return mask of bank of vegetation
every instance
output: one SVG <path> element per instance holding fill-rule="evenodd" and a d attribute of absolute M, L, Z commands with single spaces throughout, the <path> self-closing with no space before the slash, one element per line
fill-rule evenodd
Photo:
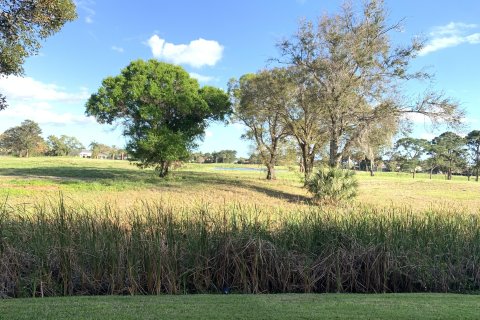
<path fill-rule="evenodd" d="M 262 211 L 252 206 L 233 205 L 215 208 L 204 205 L 182 209 L 171 207 L 160 202 L 145 202 L 125 210 L 106 205 L 95 209 L 82 209 L 79 205 L 69 206 L 61 201 L 55 204 L 36 205 L 32 208 L 3 206 L 0 215 L 0 296 L 7 297 L 57 296 L 63 295 L 225 293 L 347 292 L 364 293 L 391 292 L 471 292 L 480 290 L 480 220 L 478 215 L 453 213 L 448 208 L 433 210 L 420 215 L 407 209 L 361 207 L 337 209 L 314 208 L 296 211 Z"/>

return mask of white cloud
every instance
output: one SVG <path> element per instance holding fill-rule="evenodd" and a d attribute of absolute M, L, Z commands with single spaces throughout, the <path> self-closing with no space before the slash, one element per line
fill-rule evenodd
<path fill-rule="evenodd" d="M 122 47 L 112 46 L 111 49 L 117 52 L 122 53 L 124 52 L 124 49 Z"/>
<path fill-rule="evenodd" d="M 67 111 L 60 111 L 68 104 L 83 104 L 89 96 L 87 88 L 83 87 L 79 88 L 77 93 L 68 92 L 64 89 L 54 84 L 47 84 L 29 77 L 25 78 L 14 76 L 0 78 L 0 92 L 5 95 L 7 99 L 8 107 L 0 113 L 1 119 L 8 125 L 12 125 L 13 122 L 18 123 L 26 119 L 30 119 L 40 124 L 66 125 L 71 124 L 83 124 L 95 123 L 94 119 L 83 115 L 83 108 L 80 108 L 82 114 L 78 114 Z M 69 106 L 70 110 L 80 110 L 74 106 Z M 59 109 L 55 107 L 58 103 Z"/>
<path fill-rule="evenodd" d="M 471 29 L 477 29 L 480 27 L 475 24 L 469 24 L 458 22 L 450 22 L 448 25 L 434 27 L 430 33 L 431 40 L 429 42 L 419 53 L 420 57 L 436 51 L 447 48 L 457 46 L 464 43 L 473 44 L 480 44 L 480 32 L 471 33 Z"/>
<path fill-rule="evenodd" d="M 216 78 L 212 77 L 203 75 L 196 73 L 191 72 L 190 75 L 191 77 L 196 79 L 200 82 L 206 83 L 209 82 L 213 81 Z"/>
<path fill-rule="evenodd" d="M 177 44 L 169 43 L 162 39 L 158 35 L 154 35 L 146 42 L 151 49 L 154 57 L 160 59 L 177 64 L 185 64 L 197 68 L 204 66 L 213 66 L 222 58 L 223 50 L 223 46 L 216 41 L 212 40 L 206 40 L 201 38 L 192 41 L 188 44 Z"/>
<path fill-rule="evenodd" d="M 0 92 L 6 96 L 8 100 L 24 100 L 47 101 L 52 101 L 73 102 L 85 100 L 90 96 L 86 88 L 80 88 L 80 92 L 74 93 L 68 93 L 62 88 L 54 84 L 46 84 L 29 77 L 8 76 L 10 77 L 0 77 Z"/>
<path fill-rule="evenodd" d="M 47 102 L 30 102 L 12 102 L 9 107 L 1 112 L 2 117 L 7 117 L 11 120 L 17 119 L 11 122 L 20 122 L 25 119 L 29 119 L 41 124 L 61 125 L 76 124 L 88 124 L 95 123 L 95 119 L 91 117 L 87 117 L 83 115 L 79 115 L 68 112 L 57 112 L 51 104 Z"/>

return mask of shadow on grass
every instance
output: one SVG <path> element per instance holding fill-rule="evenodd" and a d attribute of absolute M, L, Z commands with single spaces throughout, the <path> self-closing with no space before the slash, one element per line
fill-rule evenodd
<path fill-rule="evenodd" d="M 138 180 L 141 178 L 147 178 L 151 177 L 152 173 L 139 170 L 132 170 L 109 168 L 80 167 L 59 166 L 61 167 L 46 167 L 24 168 L 0 168 L 0 176 L 12 176 L 30 178 L 28 177 L 45 178 L 57 178 L 61 180 L 63 178 L 70 178 L 88 181 L 105 179 L 134 180 Z"/>
<path fill-rule="evenodd" d="M 310 198 L 305 196 L 291 193 L 271 188 L 262 184 L 255 184 L 252 180 L 256 178 L 246 179 L 241 177 L 224 175 L 216 173 L 186 171 L 174 173 L 187 184 L 193 186 L 209 185 L 229 187 L 234 186 L 265 194 L 270 197 L 283 199 L 291 203 L 300 203 L 305 204 L 310 203 Z"/>
<path fill-rule="evenodd" d="M 160 178 L 151 170 L 142 170 L 135 168 L 129 169 L 109 168 L 58 166 L 60 167 L 13 168 L 0 168 L 0 176 L 5 176 L 42 179 L 49 180 L 55 183 L 63 185 L 73 185 L 86 182 L 96 182 L 106 186 L 109 186 L 116 183 L 122 183 L 135 184 L 149 188 L 176 187 L 186 186 L 193 188 L 223 187 L 228 188 L 234 186 L 261 193 L 273 198 L 280 198 L 292 203 L 308 203 L 310 198 L 300 195 L 294 194 L 271 188 L 262 183 L 255 184 L 254 177 L 250 177 L 241 175 L 237 176 L 233 176 L 219 173 L 186 171 L 181 170 L 172 172 L 170 176 L 165 179 Z"/>

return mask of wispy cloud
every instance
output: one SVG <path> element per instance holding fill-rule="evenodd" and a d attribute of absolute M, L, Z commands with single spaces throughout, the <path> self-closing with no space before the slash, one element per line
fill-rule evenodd
<path fill-rule="evenodd" d="M 114 52 L 115 51 L 119 53 L 123 53 L 124 52 L 124 48 L 116 46 L 112 46 L 111 48 Z"/>
<path fill-rule="evenodd" d="M 214 77 L 202 75 L 197 73 L 191 72 L 190 75 L 191 77 L 196 79 L 200 82 L 207 83 L 212 81 L 216 79 Z"/>
<path fill-rule="evenodd" d="M 176 44 L 170 43 L 156 35 L 154 35 L 148 39 L 147 43 L 151 50 L 154 57 L 160 59 L 177 64 L 182 64 L 189 65 L 195 68 L 199 68 L 205 66 L 213 66 L 222 58 L 223 50 L 223 46 L 216 41 L 212 40 L 206 40 L 201 38 L 197 40 L 193 40 L 188 44 Z"/>
<path fill-rule="evenodd" d="M 85 14 L 84 20 L 86 24 L 91 24 L 94 22 L 93 17 L 94 17 L 96 13 L 95 11 L 92 7 L 95 5 L 95 1 L 91 0 L 76 0 L 75 3 L 78 9 L 82 10 Z"/>
<path fill-rule="evenodd" d="M 480 30 L 478 24 L 468 24 L 460 22 L 450 22 L 449 24 L 442 26 L 435 26 L 429 34 L 431 38 L 427 44 L 419 53 L 420 57 L 436 51 L 466 43 L 471 44 L 480 44 L 480 32 L 475 32 Z"/>

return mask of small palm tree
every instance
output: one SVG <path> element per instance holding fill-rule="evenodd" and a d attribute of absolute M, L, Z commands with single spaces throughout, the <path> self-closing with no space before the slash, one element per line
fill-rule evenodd
<path fill-rule="evenodd" d="M 332 167 L 328 167 L 326 168 L 322 167 L 306 181 L 305 185 L 308 191 L 313 194 L 313 200 L 318 203 L 322 202 L 327 203 L 335 203 L 353 198 L 357 196 L 358 183 L 354 171 L 341 169 Z"/>

